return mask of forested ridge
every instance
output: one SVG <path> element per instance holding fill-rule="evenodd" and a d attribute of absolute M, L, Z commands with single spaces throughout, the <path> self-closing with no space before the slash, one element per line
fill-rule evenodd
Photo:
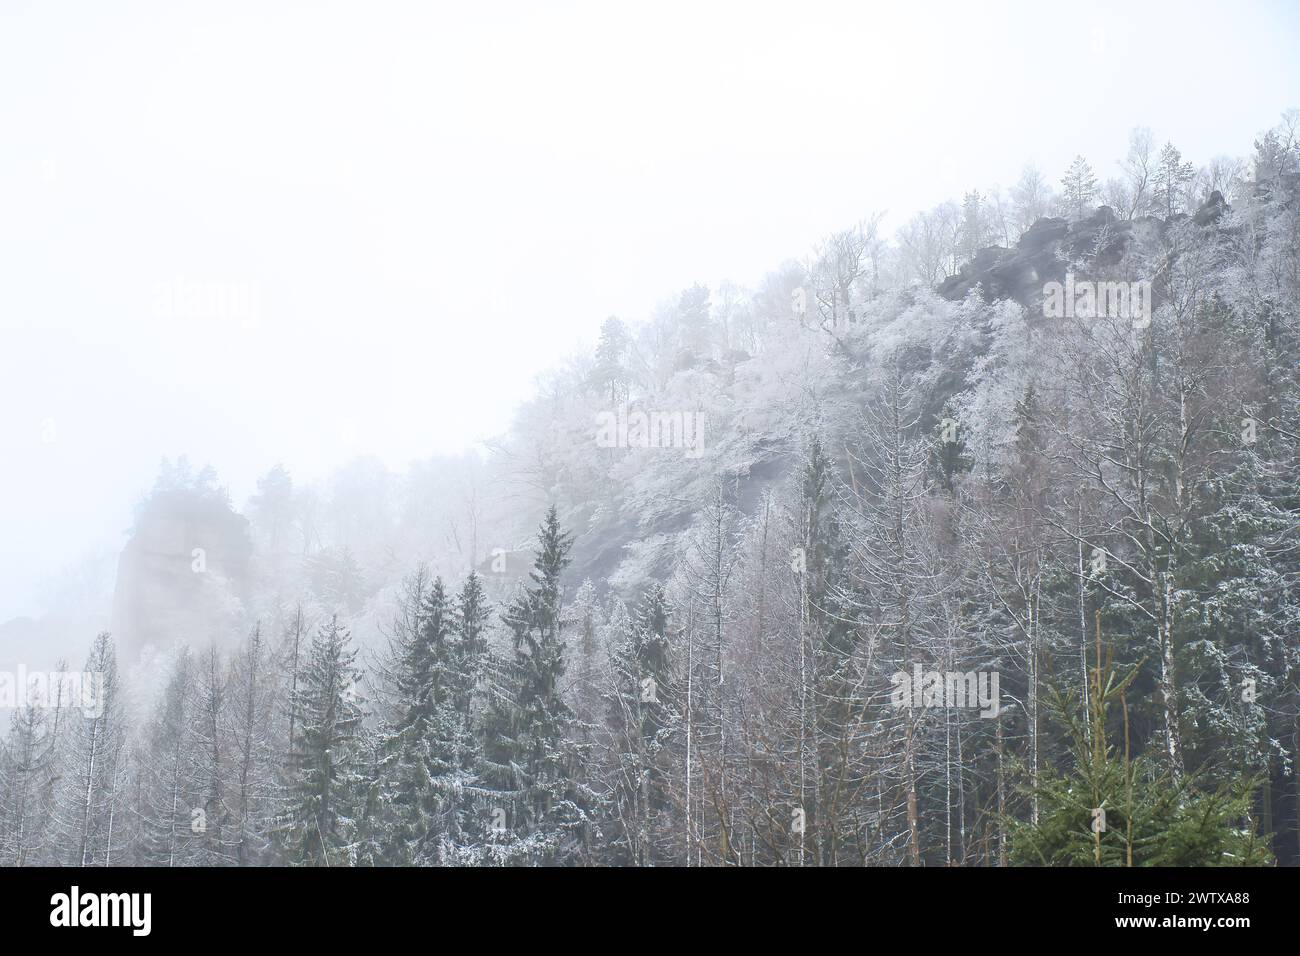
<path fill-rule="evenodd" d="M 691 285 L 643 322 L 604 321 L 596 345 L 542 375 L 509 431 L 480 451 L 416 462 L 404 474 L 360 457 L 325 481 L 302 484 L 277 465 L 238 510 L 211 469 L 166 461 L 117 565 L 112 625 L 73 666 L 103 676 L 94 712 L 58 700 L 16 708 L 0 753 L 0 858 L 6 865 L 783 865 L 1297 865 L 1300 855 L 1300 113 L 1257 138 L 1247 157 L 1193 163 L 1140 128 L 1110 178 L 1079 157 L 1056 183 L 1028 168 L 1010 190 L 974 191 L 915 216 L 887 239 L 870 216 L 749 287 Z M 1049 284 L 1149 283 L 1150 311 L 1056 316 L 1043 307 Z"/>

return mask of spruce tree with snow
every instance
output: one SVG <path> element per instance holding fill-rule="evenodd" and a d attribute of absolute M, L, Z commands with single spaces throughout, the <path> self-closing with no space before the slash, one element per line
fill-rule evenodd
<path fill-rule="evenodd" d="M 602 398 L 607 395 L 611 408 L 626 402 L 632 376 L 625 366 L 625 357 L 631 344 L 627 329 L 617 317 L 609 316 L 601 326 L 599 342 L 595 351 L 595 367 L 591 373 L 592 385 L 599 389 Z"/>
<path fill-rule="evenodd" d="M 575 854 L 580 840 L 579 830 L 589 821 L 586 809 L 594 795 L 575 780 L 572 752 L 565 734 L 573 715 L 563 698 L 561 683 L 566 671 L 562 610 L 562 578 L 572 538 L 561 530 L 556 509 L 553 505 L 544 517 L 530 586 L 522 591 L 503 617 L 513 636 L 514 656 L 496 663 L 484 729 L 485 776 L 492 793 L 492 827 L 488 852 L 492 862 L 535 865 L 563 863 Z"/>
<path fill-rule="evenodd" d="M 1041 808 L 1038 821 L 1014 821 L 1011 827 L 1011 858 L 1016 864 L 1060 866 L 1268 866 L 1272 855 L 1248 818 L 1254 780 L 1244 776 L 1218 787 L 1200 788 L 1192 775 L 1175 775 L 1148 754 L 1134 754 L 1127 696 L 1141 667 L 1133 667 L 1121 676 L 1103 642 L 1098 611 L 1088 701 L 1082 708 L 1074 695 L 1052 687 L 1053 710 L 1066 728 L 1073 766 L 1065 772 L 1049 771 L 1033 787 Z M 1121 712 L 1119 726 L 1114 726 L 1116 704 Z"/>
<path fill-rule="evenodd" d="M 1258 818 L 1265 831 L 1272 831 L 1274 776 L 1283 787 L 1287 782 L 1281 771 L 1290 761 L 1284 741 L 1294 740 L 1297 713 L 1295 676 L 1300 673 L 1300 605 L 1292 587 L 1297 560 L 1291 536 L 1298 515 L 1285 509 L 1286 497 L 1275 484 L 1278 473 L 1263 459 L 1254 442 L 1239 450 L 1237 465 L 1210 486 L 1209 494 L 1220 506 L 1198 524 L 1194 550 L 1198 557 L 1184 565 L 1178 593 L 1186 639 L 1180 664 L 1186 672 L 1185 713 L 1190 727 L 1187 744 L 1192 764 L 1200 767 L 1204 778 L 1221 785 L 1245 774 L 1260 779 Z"/>
<path fill-rule="evenodd" d="M 467 791 L 473 784 L 473 769 L 469 756 L 473 747 L 462 704 L 469 699 L 471 675 L 463 658 L 457 615 L 440 577 L 436 579 L 423 602 L 419 627 L 404 650 L 397 679 L 399 714 L 387 740 L 385 760 L 391 778 L 386 795 L 391 829 L 385 842 L 387 862 L 410 865 L 431 865 L 446 862 L 463 839 L 464 821 L 468 812 Z"/>
<path fill-rule="evenodd" d="M 564 609 L 562 623 L 573 636 L 565 698 L 573 714 L 568 729 L 568 737 L 572 747 L 571 757 L 575 768 L 575 780 L 582 787 L 599 794 L 601 788 L 594 760 L 603 722 L 601 685 L 609 662 L 602 641 L 604 622 L 593 580 L 587 579 L 578 589 L 572 600 Z M 593 842 L 599 827 L 587 825 L 581 828 L 580 860 L 584 863 L 595 860 L 596 852 Z M 600 816 L 600 808 L 594 805 L 588 808 L 597 820 Z"/>
<path fill-rule="evenodd" d="M 671 705 L 675 691 L 668 649 L 669 608 L 662 586 L 654 583 L 647 591 L 635 622 L 628 620 L 623 602 L 616 602 L 610 630 L 624 634 L 624 639 L 611 653 L 612 691 L 606 695 L 611 755 L 605 771 L 609 789 L 607 838 L 620 854 L 620 862 L 639 866 L 668 862 L 671 850 L 657 839 L 672 811 L 669 793 L 670 745 L 675 713 Z"/>
<path fill-rule="evenodd" d="M 332 866 L 350 863 L 349 849 L 356 830 L 357 801 L 363 787 L 360 779 L 364 712 L 356 690 L 362 674 L 355 665 L 356 651 L 351 645 L 349 632 L 334 616 L 328 624 L 322 624 L 315 635 L 295 693 L 295 710 L 300 725 L 295 753 L 291 754 L 287 785 L 282 796 L 283 811 L 277 820 L 277 836 L 283 858 L 289 865 Z"/>
<path fill-rule="evenodd" d="M 799 587 L 800 661 L 800 699 L 801 751 L 805 732 L 810 738 L 805 748 L 812 752 L 813 774 L 806 774 L 800 766 L 799 805 L 806 811 L 807 854 L 800 858 L 835 866 L 852 852 L 865 852 L 854 822 L 869 791 L 869 780 L 859 767 L 865 748 L 865 708 L 860 651 L 865 636 L 857 614 L 868 601 L 852 581 L 845 518 L 839 511 L 834 465 L 816 435 L 809 441 L 799 494 L 796 581 Z"/>
<path fill-rule="evenodd" d="M 458 658 L 458 669 L 463 673 L 454 686 L 456 706 L 468 727 L 471 723 L 484 676 L 485 661 L 488 653 L 488 628 L 492 613 L 490 603 L 481 579 L 476 572 L 470 571 L 456 599 L 454 626 L 456 630 Z"/>
<path fill-rule="evenodd" d="M 605 618 L 594 581 L 588 578 L 580 586 L 564 609 L 562 624 L 572 636 L 572 653 L 569 668 L 570 677 L 567 698 L 574 713 L 573 737 L 589 751 L 599 720 L 602 673 L 607 660 L 603 638 L 605 630 Z"/>

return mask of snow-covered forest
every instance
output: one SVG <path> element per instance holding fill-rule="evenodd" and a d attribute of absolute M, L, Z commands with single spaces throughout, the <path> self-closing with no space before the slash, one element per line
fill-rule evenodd
<path fill-rule="evenodd" d="M 6 865 L 504 865 L 765 866 L 1262 865 L 1300 862 L 1300 112 L 1247 143 L 1224 143 L 1225 157 L 1187 157 L 1146 128 L 1134 129 L 1126 156 L 1078 158 L 1067 170 L 1025 169 L 1011 189 L 972 188 L 884 233 L 876 216 L 848 225 L 750 285 L 692 286 L 671 294 L 648 320 L 605 319 L 597 342 L 542 374 L 509 430 L 480 452 L 429 457 L 400 472 L 361 456 L 322 481 L 302 481 L 272 460 L 248 500 L 232 501 L 215 463 L 165 462 L 116 561 L 108 626 L 59 670 L 99 675 L 93 707 L 56 693 L 14 710 L 0 754 L 0 857 Z"/>

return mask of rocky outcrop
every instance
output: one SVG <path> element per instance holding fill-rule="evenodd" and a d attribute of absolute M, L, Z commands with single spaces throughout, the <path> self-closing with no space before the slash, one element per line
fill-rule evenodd
<path fill-rule="evenodd" d="M 1116 264 L 1134 247 L 1146 247 L 1157 241 L 1174 222 L 1188 218 L 1182 214 L 1165 221 L 1155 217 L 1141 217 L 1131 220 L 1119 219 L 1110 207 L 1103 206 L 1086 218 L 1072 222 L 1059 218 L 1040 218 L 1021 237 L 1014 248 L 990 247 L 981 250 L 954 275 L 947 278 L 938 286 L 937 293 L 951 300 L 961 299 L 977 287 L 986 301 L 1011 299 L 1029 307 L 1042 301 L 1044 283 L 1064 280 L 1069 264 L 1086 258 L 1090 268 L 1103 268 Z M 1191 218 L 1200 227 L 1215 225 L 1228 207 L 1223 196 L 1216 190 Z"/>
<path fill-rule="evenodd" d="M 1111 208 L 1103 206 L 1087 218 L 1072 223 L 1062 218 L 1039 219 L 1023 234 L 1014 249 L 990 247 L 981 250 L 955 274 L 940 284 L 938 293 L 949 299 L 961 299 L 977 286 L 986 300 L 1012 299 L 1025 305 L 1041 301 L 1043 284 L 1063 280 L 1069 262 L 1086 255 L 1098 266 L 1119 262 L 1142 222 L 1119 220 Z"/>
<path fill-rule="evenodd" d="M 164 649 L 181 640 L 200 648 L 214 641 L 225 647 L 242 637 L 244 602 L 251 548 L 247 520 L 233 512 L 225 498 L 182 489 L 155 494 L 141 510 L 132 534 L 119 559 L 114 597 L 112 628 L 121 652 L 130 660 L 149 647 Z"/>

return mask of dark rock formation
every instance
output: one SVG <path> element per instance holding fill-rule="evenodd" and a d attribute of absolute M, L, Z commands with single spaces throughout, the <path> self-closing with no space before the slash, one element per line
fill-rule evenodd
<path fill-rule="evenodd" d="M 1118 219 L 1111 208 L 1103 206 L 1085 219 L 1070 223 L 1060 218 L 1039 219 L 1023 234 L 1013 250 L 991 247 L 982 250 L 956 274 L 939 285 L 938 293 L 949 299 L 961 299 L 977 286 L 986 300 L 1012 299 L 1026 306 L 1041 301 L 1044 282 L 1064 280 L 1068 262 L 1086 256 L 1098 265 L 1108 265 L 1119 261 L 1133 239 L 1134 223 Z"/>
<path fill-rule="evenodd" d="M 1167 222 L 1153 216 L 1121 221 L 1110 207 L 1102 206 L 1085 219 L 1071 222 L 1061 218 L 1040 218 L 1023 234 L 1013 249 L 990 247 L 981 250 L 954 275 L 940 283 L 937 292 L 950 300 L 962 299 L 978 286 L 985 301 L 1012 299 L 1028 307 L 1042 302 L 1044 283 L 1064 280 L 1069 263 L 1084 259 L 1094 268 L 1116 265 L 1133 247 L 1145 247 L 1157 241 L 1175 221 L 1189 217 L 1178 215 Z M 1228 207 L 1222 195 L 1216 190 L 1191 218 L 1199 226 L 1215 226 Z"/>
<path fill-rule="evenodd" d="M 1227 210 L 1227 204 L 1221 192 L 1214 190 L 1208 200 L 1197 212 L 1193 218 L 1195 223 L 1202 227 L 1217 223 L 1222 216 Z"/>

